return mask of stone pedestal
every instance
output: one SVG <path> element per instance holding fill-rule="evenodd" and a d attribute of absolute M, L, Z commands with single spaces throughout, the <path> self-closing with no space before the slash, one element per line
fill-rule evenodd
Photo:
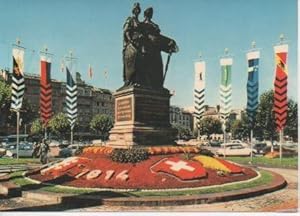
<path fill-rule="evenodd" d="M 159 90 L 154 90 L 136 87 L 132 87 L 118 91 L 114 94 L 115 100 L 115 122 L 114 126 L 110 132 L 109 140 L 106 145 L 117 148 L 129 148 L 137 146 L 162 145 L 169 145 L 173 144 L 176 137 L 176 130 L 172 129 L 169 120 L 170 95 L 169 91 L 165 89 Z"/>

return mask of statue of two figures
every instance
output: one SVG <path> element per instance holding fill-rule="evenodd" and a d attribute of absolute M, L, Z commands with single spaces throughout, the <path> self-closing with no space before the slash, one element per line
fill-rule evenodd
<path fill-rule="evenodd" d="M 124 67 L 123 76 L 125 84 L 122 88 L 129 86 L 140 86 L 157 90 L 162 89 L 165 76 L 163 69 L 163 63 L 161 53 L 163 51 L 169 54 L 165 69 L 166 72 L 171 54 L 178 51 L 178 48 L 175 41 L 160 34 L 159 26 L 152 21 L 153 11 L 151 7 L 146 9 L 144 12 L 144 21 L 140 22 L 138 18 L 141 11 L 139 3 L 135 3 L 132 12 L 133 15 L 127 19 L 124 25 L 124 36 L 123 59 Z"/>

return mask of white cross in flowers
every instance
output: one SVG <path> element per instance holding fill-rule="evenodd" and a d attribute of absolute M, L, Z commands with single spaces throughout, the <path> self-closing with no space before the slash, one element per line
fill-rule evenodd
<path fill-rule="evenodd" d="M 187 162 L 181 161 L 176 162 L 168 160 L 164 162 L 166 163 L 165 164 L 171 165 L 170 169 L 177 172 L 181 170 L 182 169 L 186 170 L 191 172 L 195 170 L 195 168 L 187 165 Z"/>

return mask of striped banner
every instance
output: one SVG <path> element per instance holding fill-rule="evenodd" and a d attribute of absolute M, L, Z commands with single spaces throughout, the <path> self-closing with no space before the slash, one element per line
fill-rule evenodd
<path fill-rule="evenodd" d="M 68 121 L 69 121 L 71 128 L 72 131 L 74 127 L 77 117 L 77 86 L 67 66 L 66 68 L 67 80 L 66 91 L 66 95 L 67 113 Z"/>
<path fill-rule="evenodd" d="M 247 52 L 248 67 L 248 71 L 247 92 L 247 109 L 246 107 L 248 117 L 252 128 L 254 127 L 256 113 L 258 105 L 258 95 L 259 83 L 258 79 L 259 75 L 259 64 L 260 52 L 258 51 L 252 51 L 248 53 Z"/>
<path fill-rule="evenodd" d="M 41 60 L 40 81 L 40 113 L 42 121 L 45 125 L 47 125 L 49 120 L 50 120 L 52 113 L 52 96 L 51 77 L 51 59 L 44 56 L 41 56 Z"/>
<path fill-rule="evenodd" d="M 225 121 L 227 120 L 230 114 L 231 110 L 232 87 L 231 86 L 231 69 L 233 61 L 232 58 L 222 58 L 220 61 L 221 69 L 222 73 L 221 77 L 220 92 L 220 110 L 221 118 Z"/>
<path fill-rule="evenodd" d="M 287 93 L 287 81 L 288 77 L 287 60 L 288 46 L 289 45 L 285 44 L 283 45 L 279 45 L 274 47 L 275 54 L 276 68 L 275 74 L 274 89 L 274 109 L 277 128 L 277 131 L 281 131 L 284 127 L 286 123 L 287 113 L 288 108 Z"/>
<path fill-rule="evenodd" d="M 20 110 L 22 106 L 23 97 L 25 88 L 24 71 L 24 50 L 22 49 L 17 48 L 13 48 L 13 64 L 12 79 L 12 83 L 11 85 L 12 89 L 11 108 L 12 109 L 16 110 Z"/>
<path fill-rule="evenodd" d="M 2 77 L 2 78 L 6 83 L 8 80 L 8 72 L 9 74 L 8 70 L 4 69 L 1 69 L 0 72 L 0 77 Z"/>
<path fill-rule="evenodd" d="M 195 62 L 195 66 L 194 93 L 194 102 L 195 114 L 197 121 L 197 126 L 199 129 L 199 123 L 205 110 L 204 111 L 205 93 L 205 61 Z"/>

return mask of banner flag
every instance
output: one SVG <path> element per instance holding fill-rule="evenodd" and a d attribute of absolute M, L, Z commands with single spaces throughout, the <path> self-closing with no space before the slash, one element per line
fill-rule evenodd
<path fill-rule="evenodd" d="M 284 127 L 286 123 L 288 107 L 287 94 L 287 84 L 288 74 L 287 61 L 288 47 L 287 43 L 282 45 L 278 45 L 274 47 L 275 57 L 276 71 L 275 69 L 274 91 L 274 105 L 273 109 L 275 113 L 276 124 L 277 126 L 277 131 L 281 131 Z"/>
<path fill-rule="evenodd" d="M 1 68 L 0 75 L 4 81 L 7 81 L 8 79 L 8 70 L 2 69 Z"/>
<path fill-rule="evenodd" d="M 17 110 L 21 110 L 22 104 L 25 88 L 24 69 L 24 49 L 14 48 L 13 49 L 13 65 L 12 78 L 12 82 L 11 86 L 12 88 L 11 109 Z"/>
<path fill-rule="evenodd" d="M 194 113 L 196 117 L 197 121 L 197 126 L 199 129 L 199 123 L 205 110 L 204 111 L 205 95 L 205 70 L 206 68 L 205 61 L 195 62 L 195 70 L 194 89 L 194 105 L 195 111 Z"/>
<path fill-rule="evenodd" d="M 247 91 L 247 109 L 246 107 L 248 117 L 252 128 L 254 127 L 255 120 L 257 108 L 258 106 L 258 100 L 259 80 L 258 81 L 259 73 L 259 64 L 260 52 L 258 51 L 251 51 L 247 53 L 248 69 Z"/>
<path fill-rule="evenodd" d="M 40 71 L 40 113 L 42 121 L 45 125 L 47 125 L 49 120 L 50 120 L 52 113 L 52 95 L 51 76 L 51 59 L 46 57 L 47 56 L 41 56 L 40 65 L 41 66 Z"/>
<path fill-rule="evenodd" d="M 74 127 L 77 117 L 77 86 L 70 72 L 68 67 L 66 67 L 67 80 L 66 87 L 66 96 L 67 114 L 68 120 L 70 124 L 71 128 L 72 131 Z"/>
<path fill-rule="evenodd" d="M 93 76 L 93 70 L 90 64 L 89 63 L 88 74 L 91 79 Z"/>
<path fill-rule="evenodd" d="M 220 110 L 221 118 L 225 121 L 226 121 L 230 114 L 231 110 L 231 98 L 232 94 L 231 79 L 231 71 L 233 60 L 232 58 L 222 58 L 221 60 L 220 58 L 221 71 L 221 75 L 220 94 Z"/>

